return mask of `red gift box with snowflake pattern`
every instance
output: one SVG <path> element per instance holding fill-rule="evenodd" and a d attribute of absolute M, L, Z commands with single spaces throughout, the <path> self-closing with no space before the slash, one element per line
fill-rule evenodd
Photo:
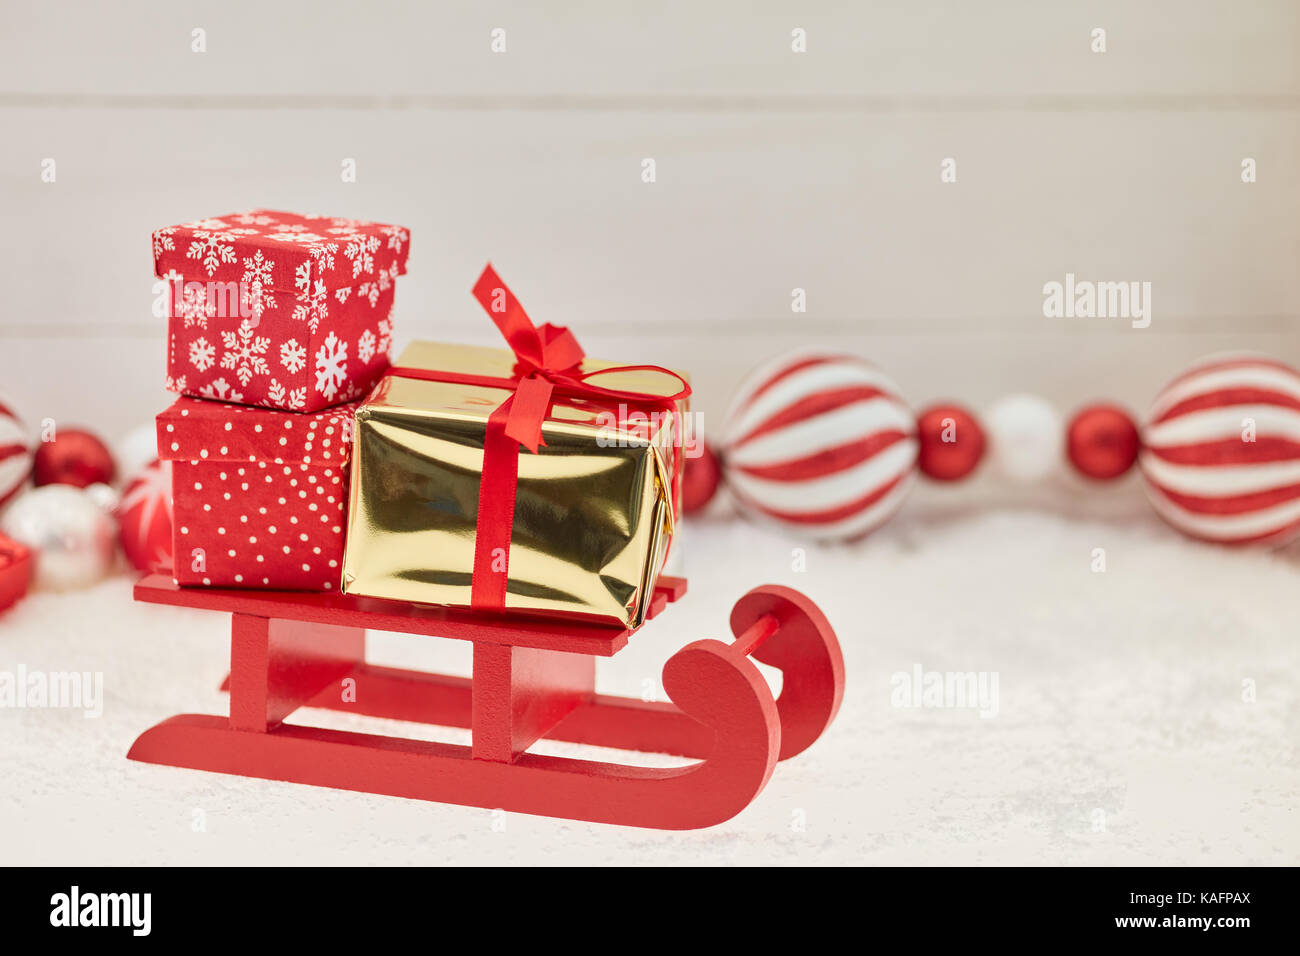
<path fill-rule="evenodd" d="M 239 587 L 326 591 L 338 589 L 343 551 L 354 412 L 358 401 L 308 415 L 183 397 L 156 417 L 159 458 L 172 461 L 174 576 L 180 585 Z"/>
<path fill-rule="evenodd" d="M 342 218 L 307 216 L 281 211 L 256 210 L 156 230 L 153 234 L 154 273 L 163 283 L 162 294 L 169 318 L 167 388 L 181 394 L 285 410 L 313 411 L 364 396 L 388 368 L 396 277 L 405 274 L 410 234 L 404 227 Z"/>

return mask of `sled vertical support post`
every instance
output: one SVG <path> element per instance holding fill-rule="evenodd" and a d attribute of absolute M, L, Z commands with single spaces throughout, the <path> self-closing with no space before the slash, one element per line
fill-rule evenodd
<path fill-rule="evenodd" d="M 254 732 L 271 731 L 299 707 L 305 704 L 331 684 L 340 682 L 364 660 L 364 628 L 261 617 L 237 612 L 232 615 L 230 694 L 230 724 L 232 729 Z"/>
<path fill-rule="evenodd" d="M 595 662 L 590 655 L 495 644 L 479 641 L 474 643 L 472 701 L 472 756 L 477 759 L 511 763 L 530 746 L 549 732 L 579 705 L 590 702 L 594 698 Z"/>

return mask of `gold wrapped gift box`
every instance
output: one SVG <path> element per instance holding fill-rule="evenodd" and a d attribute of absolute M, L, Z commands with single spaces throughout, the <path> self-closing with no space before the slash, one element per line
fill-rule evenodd
<path fill-rule="evenodd" d="M 505 609 L 606 619 L 634 628 L 642 624 L 674 530 L 673 502 L 681 480 L 673 448 L 674 416 L 661 413 L 620 414 L 618 404 L 557 397 L 541 429 L 545 443 L 535 454 L 520 448 L 513 530 L 510 538 Z M 470 607 L 475 558 L 476 530 L 485 430 L 489 414 L 512 393 L 508 388 L 425 380 L 389 374 L 357 411 L 342 588 L 345 592 L 404 601 Z M 509 379 L 516 357 L 508 350 L 416 342 L 403 351 L 395 366 Z M 627 371 L 599 375 L 603 387 L 668 396 L 681 385 L 658 373 Z M 614 363 L 585 360 L 583 371 L 613 367 Z M 676 406 L 684 418 L 686 401 Z"/>

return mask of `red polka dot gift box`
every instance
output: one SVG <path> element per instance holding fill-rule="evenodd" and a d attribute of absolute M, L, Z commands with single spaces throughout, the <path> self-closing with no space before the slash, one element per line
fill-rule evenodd
<path fill-rule="evenodd" d="M 174 576 L 180 585 L 214 586 L 326 591 L 339 587 L 354 412 L 358 403 L 349 403 L 312 414 L 299 414 L 182 397 L 157 417 L 159 458 L 172 461 Z"/>
<path fill-rule="evenodd" d="M 343 218 L 311 216 L 268 210 L 256 210 L 157 229 L 153 234 L 153 254 L 159 294 L 159 313 L 168 315 L 167 388 L 185 395 L 294 411 L 314 411 L 364 396 L 388 368 L 396 278 L 406 272 L 410 233 L 404 227 Z"/>

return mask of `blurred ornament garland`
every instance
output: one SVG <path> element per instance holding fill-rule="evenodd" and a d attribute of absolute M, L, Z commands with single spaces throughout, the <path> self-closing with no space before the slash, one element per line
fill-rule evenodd
<path fill-rule="evenodd" d="M 1214 543 L 1282 545 L 1300 536 L 1300 372 L 1268 357 L 1240 354 L 1213 356 L 1196 363 L 1161 390 L 1142 424 L 1114 403 L 1089 404 L 1064 422 L 1046 399 L 1019 393 L 994 402 L 981 419 L 962 405 L 941 402 L 913 415 L 891 379 L 853 354 L 822 349 L 779 358 L 747 377 L 732 405 L 716 448 L 704 444 L 684 474 L 684 508 L 689 513 L 701 511 L 724 484 L 744 514 L 818 540 L 855 540 L 868 534 L 897 512 L 917 474 L 948 484 L 971 477 L 987 456 L 999 478 L 1019 483 L 1042 480 L 1065 464 L 1093 483 L 1118 480 L 1137 464 L 1156 513 L 1185 535 Z M 147 424 L 131 431 L 118 446 L 129 480 L 120 496 L 113 483 L 120 470 L 108 445 L 87 429 L 63 428 L 50 441 L 34 443 L 14 411 L 0 403 L 0 611 L 18 601 L 32 586 L 63 590 L 90 585 L 110 572 L 119 546 L 133 569 L 167 573 L 172 563 L 170 466 L 153 458 L 154 427 Z"/>
<path fill-rule="evenodd" d="M 993 404 L 981 421 L 961 405 L 943 403 L 911 415 L 892 382 L 860 358 L 843 352 L 819 351 L 784 357 L 759 369 L 744 381 L 727 417 L 714 460 L 692 458 L 686 469 L 687 511 L 702 510 L 718 486 L 727 485 L 742 513 L 816 539 L 853 540 L 876 528 L 898 509 L 914 471 L 936 481 L 951 482 L 970 477 L 987 454 L 999 478 L 1020 483 L 1043 480 L 1067 462 L 1078 475 L 1095 482 L 1117 480 L 1138 463 L 1152 504 L 1160 516 L 1183 534 L 1213 543 L 1282 545 L 1300 536 L 1300 372 L 1268 357 L 1245 354 L 1214 355 L 1196 363 L 1161 391 L 1142 425 L 1114 403 L 1098 403 L 1081 408 L 1065 424 L 1050 403 L 1035 395 L 1010 395 Z M 691 469 L 702 459 L 704 477 L 696 482 Z"/>
<path fill-rule="evenodd" d="M 119 543 L 131 566 L 144 570 L 171 571 L 171 503 L 170 470 L 153 459 L 153 425 L 131 431 L 122 446 L 133 466 L 123 496 L 113 483 L 119 472 L 114 454 L 100 437 L 83 428 L 61 428 L 46 441 L 35 442 L 12 409 L 0 403 L 0 610 L 14 604 L 33 587 L 60 591 L 88 586 L 105 577 L 115 566 Z M 150 455 L 140 463 L 147 435 Z"/>

